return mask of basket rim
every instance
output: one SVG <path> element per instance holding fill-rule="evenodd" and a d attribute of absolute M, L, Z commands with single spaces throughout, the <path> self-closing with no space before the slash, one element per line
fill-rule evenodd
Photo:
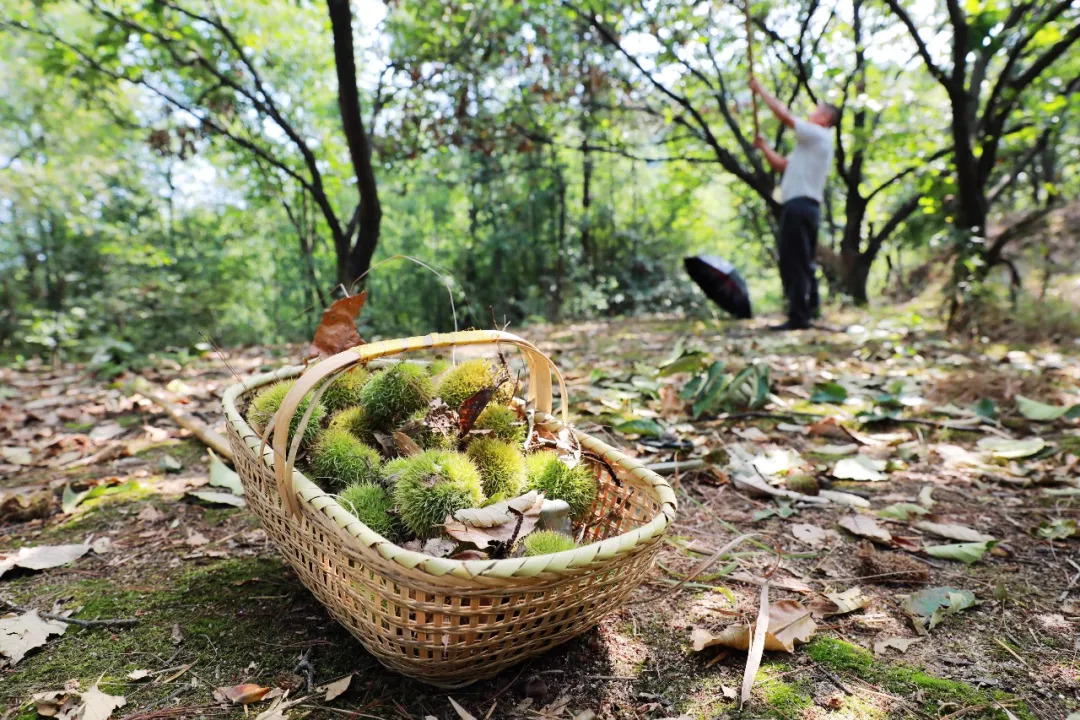
<path fill-rule="evenodd" d="M 535 577 L 544 574 L 562 574 L 628 553 L 662 535 L 674 519 L 677 507 L 675 494 L 666 480 L 635 459 L 549 415 L 537 412 L 537 422 L 543 425 L 569 428 L 579 440 L 613 464 L 618 464 L 640 483 L 655 492 L 661 507 L 659 511 L 648 523 L 629 531 L 573 549 L 539 556 L 490 560 L 458 560 L 436 557 L 401 547 L 375 532 L 339 504 L 335 496 L 325 492 L 298 470 L 293 469 L 293 481 L 298 502 L 320 513 L 337 527 L 346 541 L 356 541 L 360 550 L 371 549 L 387 560 L 413 572 L 419 571 L 435 577 L 451 576 L 466 580 L 478 577 L 506 579 Z M 222 398 L 222 405 L 227 421 L 257 460 L 261 446 L 264 466 L 273 469 L 273 451 L 269 444 L 263 445 L 262 439 L 239 412 L 236 401 L 242 396 L 272 382 L 295 377 L 305 370 L 305 366 L 293 365 L 244 379 L 227 387 Z"/>

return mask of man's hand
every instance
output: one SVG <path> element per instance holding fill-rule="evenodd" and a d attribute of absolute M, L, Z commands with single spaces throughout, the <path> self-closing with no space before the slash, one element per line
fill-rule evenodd
<path fill-rule="evenodd" d="M 760 83 L 755 76 L 751 74 L 749 78 L 748 84 L 751 91 L 760 95 L 763 93 L 763 89 Z"/>
<path fill-rule="evenodd" d="M 759 150 L 764 150 L 766 147 L 766 143 L 764 138 L 760 134 L 756 135 L 753 141 L 753 146 Z"/>

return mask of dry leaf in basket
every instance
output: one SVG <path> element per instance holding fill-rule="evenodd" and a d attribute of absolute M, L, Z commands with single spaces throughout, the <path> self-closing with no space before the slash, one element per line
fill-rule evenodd
<path fill-rule="evenodd" d="M 444 527 L 445 532 L 458 541 L 471 543 L 483 550 L 493 543 L 507 543 L 525 536 L 533 530 L 539 520 L 544 498 L 542 494 L 535 491 L 531 491 L 521 496 L 482 508 L 458 510 L 453 517 L 447 517 Z"/>
<path fill-rule="evenodd" d="M 366 290 L 358 294 L 336 300 L 325 310 L 308 351 L 308 358 L 319 358 L 334 355 L 364 342 L 356 329 L 356 317 L 366 302 L 367 294 Z"/>
<path fill-rule="evenodd" d="M 795 643 L 806 643 L 811 639 L 817 628 L 810 611 L 797 601 L 791 600 L 782 600 L 770 604 L 768 628 L 764 646 L 766 650 L 776 651 L 793 652 Z M 710 647 L 720 645 L 740 650 L 748 651 L 754 626 L 747 624 L 729 626 L 719 634 L 714 634 L 705 628 L 694 627 L 691 636 L 694 651 L 700 651 Z"/>

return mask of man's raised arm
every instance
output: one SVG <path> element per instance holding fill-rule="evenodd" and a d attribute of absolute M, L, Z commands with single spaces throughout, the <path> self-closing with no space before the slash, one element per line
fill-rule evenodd
<path fill-rule="evenodd" d="M 769 165 L 776 171 L 781 173 L 787 168 L 788 162 L 787 158 L 781 155 L 767 145 L 761 135 L 757 135 L 754 140 L 754 146 L 760 150 L 764 155 Z"/>
<path fill-rule="evenodd" d="M 765 103 L 782 123 L 789 127 L 794 127 L 795 122 L 795 118 L 788 107 L 766 91 L 755 77 L 751 76 L 749 82 L 749 86 L 751 90 L 759 95 Z"/>

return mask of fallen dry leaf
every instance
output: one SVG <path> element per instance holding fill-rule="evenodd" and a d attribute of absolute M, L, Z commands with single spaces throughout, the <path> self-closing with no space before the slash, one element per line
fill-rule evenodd
<path fill-rule="evenodd" d="M 868 538 L 876 542 L 887 544 L 893 539 L 891 533 L 880 525 L 870 516 L 855 514 L 841 518 L 838 522 L 839 526 L 858 536 Z"/>
<path fill-rule="evenodd" d="M 322 686 L 325 691 L 324 701 L 330 701 L 342 695 L 349 687 L 353 676 L 350 674 L 339 679 Z"/>
<path fill-rule="evenodd" d="M 124 706 L 126 702 L 125 696 L 112 696 L 100 690 L 97 684 L 81 695 L 83 706 L 80 720 L 108 720 L 115 709 Z"/>
<path fill-rule="evenodd" d="M 801 523 L 797 523 L 790 526 L 791 533 L 796 539 L 813 548 L 821 548 L 831 543 L 840 541 L 840 535 L 834 531 L 822 528 L 816 525 Z"/>
<path fill-rule="evenodd" d="M 218 688 L 222 693 L 225 698 L 236 704 L 248 704 L 261 701 L 270 691 L 270 688 L 260 686 L 256 684 L 247 683 L 225 688 Z"/>
<path fill-rule="evenodd" d="M 460 720 L 477 720 L 476 717 L 467 711 L 451 697 L 448 696 L 448 699 L 457 715 L 458 715 Z"/>
<path fill-rule="evenodd" d="M 819 617 L 846 614 L 862 609 L 869 604 L 871 598 L 865 596 L 860 587 L 854 587 L 842 593 L 825 593 L 823 597 L 815 598 L 811 605 L 812 616 Z"/>
<path fill-rule="evenodd" d="M 874 643 L 874 652 L 878 655 L 885 655 L 888 648 L 892 648 L 904 653 L 913 644 L 923 641 L 925 637 L 906 638 L 900 637 L 889 637 Z"/>
<path fill-rule="evenodd" d="M 780 600 L 770 605 L 764 649 L 774 651 L 794 652 L 794 644 L 808 642 L 817 628 L 810 611 L 796 600 Z M 753 626 L 741 624 L 730 626 L 717 635 L 701 627 L 693 628 L 691 638 L 695 652 L 718 645 L 740 650 L 748 650 L 752 639 Z"/>
<path fill-rule="evenodd" d="M 0 556 L 0 576 L 12 568 L 17 567 L 34 570 L 46 569 L 65 565 L 79 558 L 91 549 L 90 544 L 67 544 L 69 545 L 23 547 L 12 553 Z"/>
<path fill-rule="evenodd" d="M 356 326 L 356 319 L 367 298 L 367 290 L 358 294 L 336 300 L 323 312 L 321 320 L 308 351 L 308 356 L 319 358 L 333 355 L 363 343 Z"/>
<path fill-rule="evenodd" d="M 952 523 L 940 523 L 929 521 L 916 521 L 912 526 L 921 531 L 960 542 L 967 542 L 976 543 L 993 541 L 994 537 L 980 532 L 969 527 Z"/>
<path fill-rule="evenodd" d="M 447 518 L 444 525 L 444 531 L 453 538 L 461 542 L 469 542 L 484 550 L 492 543 L 507 543 L 513 538 L 522 538 L 533 530 L 540 518 L 540 514 L 543 504 L 543 495 L 534 491 L 519 497 L 483 508 L 462 510 Z"/>
<path fill-rule="evenodd" d="M 31 650 L 45 644 L 50 635 L 63 635 L 67 628 L 67 624 L 59 621 L 42 619 L 35 610 L 17 616 L 0 619 L 0 655 L 7 657 L 9 665 L 15 665 Z"/>

